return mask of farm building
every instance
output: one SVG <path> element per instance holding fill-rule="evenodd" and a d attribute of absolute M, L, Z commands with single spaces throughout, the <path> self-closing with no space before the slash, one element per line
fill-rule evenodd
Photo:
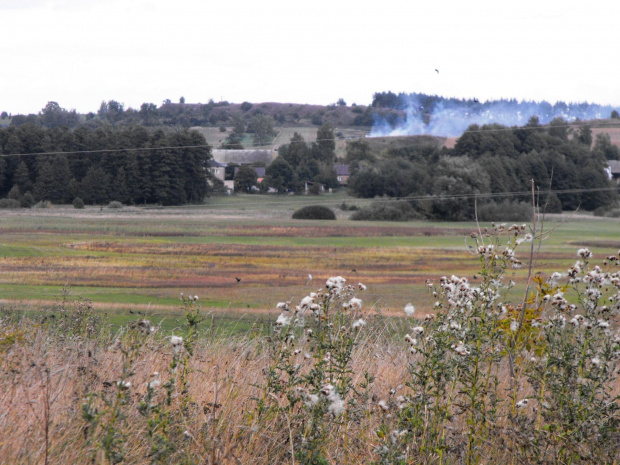
<path fill-rule="evenodd" d="M 620 184 L 620 161 L 614 160 L 609 160 L 608 163 L 608 173 L 611 179 L 615 181 L 616 183 Z"/>
<path fill-rule="evenodd" d="M 227 165 L 225 163 L 221 163 L 212 159 L 208 161 L 208 170 L 214 177 L 223 181 L 225 180 L 225 169 Z"/>
<path fill-rule="evenodd" d="M 341 164 L 334 164 L 334 169 L 336 172 L 337 178 L 340 185 L 347 185 L 350 174 L 349 171 L 349 165 Z"/>
<path fill-rule="evenodd" d="M 254 164 L 260 162 L 265 163 L 265 165 L 269 165 L 275 157 L 274 151 L 270 150 L 236 150 L 214 149 L 212 153 L 213 160 L 222 163 L 228 164 L 232 163 L 243 164 Z"/>

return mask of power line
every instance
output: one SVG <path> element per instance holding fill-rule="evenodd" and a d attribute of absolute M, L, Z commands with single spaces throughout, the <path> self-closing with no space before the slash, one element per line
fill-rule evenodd
<path fill-rule="evenodd" d="M 620 123 L 604 123 L 594 124 L 586 122 L 577 122 L 569 123 L 551 125 L 493 128 L 470 130 L 466 130 L 459 135 L 445 136 L 430 134 L 418 134 L 393 136 L 387 135 L 381 135 L 369 137 L 361 137 L 357 136 L 326 138 L 316 139 L 309 141 L 302 140 L 297 142 L 292 140 L 279 145 L 290 145 L 295 143 L 306 144 L 314 142 L 333 141 L 345 141 L 369 139 L 395 138 L 426 136 L 441 138 L 459 137 L 468 133 L 489 133 L 515 131 L 545 131 L 552 128 L 561 128 L 582 127 L 587 126 L 591 128 L 620 128 Z M 173 146 L 153 147 L 126 148 L 114 149 L 100 149 L 69 151 L 59 151 L 18 153 L 0 154 L 0 158 L 12 157 L 35 156 L 72 155 L 79 154 L 96 154 L 111 153 L 134 152 L 144 152 L 162 150 L 175 150 L 199 148 L 210 148 L 213 150 L 236 150 L 234 149 L 219 149 L 210 144 L 202 145 Z M 244 147 L 269 147 L 273 144 L 265 144 L 254 143 L 250 144 L 245 144 Z M 265 149 L 274 151 L 273 149 Z"/>
<path fill-rule="evenodd" d="M 209 144 L 204 145 L 178 146 L 152 147 L 133 148 L 113 149 L 84 150 L 78 151 L 64 151 L 42 152 L 35 152 L 22 154 L 18 153 L 6 154 L 0 154 L 1 159 L 11 156 L 19 157 L 24 156 L 72 155 L 79 154 L 94 154 L 132 152 L 147 151 L 162 150 L 179 149 L 202 148 L 211 148 Z"/>

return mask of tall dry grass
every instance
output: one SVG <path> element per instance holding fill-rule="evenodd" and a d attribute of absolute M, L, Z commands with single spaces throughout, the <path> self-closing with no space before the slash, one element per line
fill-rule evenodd
<path fill-rule="evenodd" d="M 13 343 L 6 342 L 1 354 L 0 391 L 0 463 L 12 464 L 25 463 L 106 463 L 105 459 L 87 436 L 82 415 L 82 407 L 88 395 L 101 392 L 111 394 L 117 389 L 116 383 L 122 376 L 123 354 L 114 345 L 114 335 L 94 338 L 65 338 L 51 327 L 23 318 L 17 326 L 4 326 L 3 340 L 13 337 Z M 246 413 L 254 408 L 253 398 L 257 398 L 269 362 L 263 338 L 246 336 L 230 338 L 201 338 L 195 347 L 188 382 L 190 403 L 188 413 L 182 420 L 182 431 L 190 434 L 183 444 L 197 463 L 208 463 L 214 448 L 216 463 L 290 463 L 286 431 L 267 426 L 259 437 L 253 437 Z M 146 338 L 132 366 L 131 393 L 128 399 L 126 423 L 121 428 L 126 435 L 124 446 L 126 463 L 151 463 L 146 420 L 137 411 L 155 371 L 164 379 L 174 354 L 168 338 L 155 334 Z M 377 333 L 368 336 L 355 348 L 353 369 L 357 378 L 367 371 L 377 378 L 375 396 L 386 397 L 391 387 L 404 383 L 407 371 L 407 356 L 400 344 L 381 341 Z M 373 431 L 378 420 L 369 418 L 353 427 L 355 435 L 359 435 L 358 449 L 349 455 L 356 458 L 356 463 L 367 463 L 374 446 Z M 340 455 L 337 434 L 328 452 L 336 460 Z M 172 406 L 179 408 L 180 398 L 177 392 Z M 219 408 L 213 409 L 216 397 Z"/>

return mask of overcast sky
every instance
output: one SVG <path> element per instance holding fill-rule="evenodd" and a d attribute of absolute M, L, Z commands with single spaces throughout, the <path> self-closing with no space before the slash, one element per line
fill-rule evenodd
<path fill-rule="evenodd" d="M 347 0 L 0 0 L 0 110 L 12 113 L 38 113 L 49 100 L 79 112 L 97 111 L 102 100 L 114 99 L 136 109 L 144 102 L 177 101 L 183 95 L 188 103 L 227 100 L 231 102 L 284 102 L 330 104 L 342 97 L 347 103 L 370 104 L 374 91 L 423 92 L 450 97 L 487 99 L 508 98 L 620 105 L 620 61 L 618 57 L 620 2 L 609 0 L 572 1 L 388 0 L 381 1 Z"/>

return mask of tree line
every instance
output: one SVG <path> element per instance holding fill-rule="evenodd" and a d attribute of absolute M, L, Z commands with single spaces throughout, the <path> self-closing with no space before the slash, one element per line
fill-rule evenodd
<path fill-rule="evenodd" d="M 500 99 L 485 101 L 481 101 L 476 98 L 451 98 L 422 93 L 395 93 L 391 91 L 374 93 L 371 108 L 379 109 L 407 110 L 413 103 L 417 106 L 416 110 L 429 115 L 440 109 L 464 110 L 471 114 L 482 114 L 493 108 L 502 108 L 507 109 L 514 114 L 520 113 L 526 115 L 536 114 L 541 121 L 549 121 L 556 117 L 588 119 L 610 117 L 614 119 L 620 119 L 620 114 L 613 106 L 584 102 L 570 102 L 558 101 L 552 104 L 544 100 L 539 102 L 513 99 Z"/>
<path fill-rule="evenodd" d="M 594 140 L 589 126 L 583 125 L 574 131 L 564 120 L 556 119 L 548 126 L 540 126 L 537 117 L 532 117 L 526 126 L 510 128 L 499 125 L 470 126 L 457 141 L 453 150 L 422 138 L 405 146 L 386 149 L 383 153 L 375 153 L 367 140 L 348 142 L 345 162 L 350 163 L 353 174 L 349 180 L 349 188 L 352 194 L 363 198 L 429 196 L 432 200 L 410 202 L 419 216 L 427 218 L 461 220 L 474 219 L 474 201 L 449 196 L 464 196 L 480 194 L 503 194 L 530 190 L 532 178 L 542 193 L 541 200 L 552 211 L 581 209 L 592 210 L 612 204 L 618 198 L 605 170 L 609 159 L 620 159 L 620 149 L 612 144 L 608 134 L 598 134 Z M 545 195 L 544 191 L 590 189 L 595 188 L 611 188 L 595 192 L 570 192 Z M 493 201 L 482 197 L 478 201 L 478 205 Z"/>
<path fill-rule="evenodd" d="M 219 127 L 222 132 L 227 132 L 227 126 L 233 126 L 235 132 L 242 137 L 235 141 L 235 136 L 229 137 L 228 144 L 240 144 L 244 134 L 256 145 L 261 145 L 272 140 L 274 125 L 299 124 L 302 119 L 306 119 L 308 124 L 320 126 L 324 123 L 323 118 L 334 112 L 343 102 L 313 109 L 311 113 L 299 109 L 305 105 L 263 104 L 257 105 L 247 102 L 232 104 L 227 101 L 200 103 L 186 103 L 182 97 L 178 103 L 167 99 L 159 105 L 145 102 L 137 109 L 127 107 L 122 103 L 115 100 L 102 101 L 98 110 L 82 114 L 63 108 L 58 102 L 50 101 L 38 113 L 9 115 L 6 111 L 0 112 L 0 125 L 9 125 L 18 127 L 24 124 L 33 124 L 51 129 L 66 126 L 70 128 L 85 127 L 92 129 L 108 125 L 125 126 L 142 125 L 148 127 Z M 358 107 L 354 103 L 350 110 L 353 115 L 352 124 L 373 126 L 375 110 L 369 107 Z"/>
<path fill-rule="evenodd" d="M 65 127 L 47 128 L 28 123 L 0 129 L 0 196 L 19 200 L 25 207 L 42 200 L 60 204 L 72 202 L 77 196 L 88 204 L 104 204 L 114 200 L 127 204 L 149 204 L 177 205 L 186 203 L 201 202 L 208 192 L 206 163 L 211 157 L 211 150 L 202 135 L 195 131 L 184 129 L 177 131 L 150 130 L 142 125 L 120 128 L 110 126 L 93 130 L 82 126 L 74 130 Z M 78 152 L 68 154 L 55 152 Z"/>

